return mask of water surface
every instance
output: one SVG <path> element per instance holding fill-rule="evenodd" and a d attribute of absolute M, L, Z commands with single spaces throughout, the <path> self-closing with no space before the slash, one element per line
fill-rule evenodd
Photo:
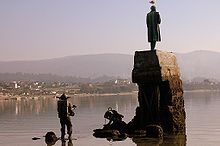
<path fill-rule="evenodd" d="M 45 146 L 44 138 L 34 141 L 30 138 L 35 137 L 40 137 L 49 131 L 54 131 L 59 137 L 60 131 L 59 119 L 57 118 L 56 105 L 56 99 L 52 98 L 42 98 L 37 99 L 22 99 L 18 101 L 14 100 L 0 100 L 0 146 Z M 77 139 L 71 143 L 75 146 L 107 146 L 111 145 L 120 146 L 149 146 L 153 145 L 157 146 L 168 145 L 180 145 L 185 139 L 182 137 L 165 136 L 164 140 L 144 139 L 133 139 L 127 138 L 126 140 L 118 142 L 107 141 L 106 139 L 97 139 L 92 136 L 93 132 L 93 129 L 101 128 L 105 122 L 103 115 L 106 110 L 111 107 L 117 110 L 126 117 L 124 119 L 127 123 L 133 118 L 135 109 L 138 103 L 136 95 L 125 95 L 127 96 L 83 97 L 73 97 L 69 100 L 78 106 L 76 110 L 76 115 L 72 118 L 73 128 L 73 137 Z M 219 117 L 220 109 L 220 92 L 187 92 L 184 94 L 186 113 L 187 117 L 186 121 L 187 139 L 186 144 L 192 146 L 210 145 L 215 146 L 220 145 L 220 115 Z M 59 140 L 54 146 L 61 146 L 61 142 Z M 66 146 L 69 144 L 66 141 Z"/>

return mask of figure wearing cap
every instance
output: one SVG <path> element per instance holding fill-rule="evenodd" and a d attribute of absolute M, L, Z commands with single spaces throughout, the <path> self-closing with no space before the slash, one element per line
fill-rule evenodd
<path fill-rule="evenodd" d="M 67 134 L 70 136 L 67 138 L 71 139 L 72 129 L 72 125 L 71 121 L 70 116 L 74 116 L 74 114 L 73 109 L 77 106 L 73 105 L 73 107 L 69 101 L 68 103 L 67 99 L 70 97 L 68 97 L 64 94 L 63 93 L 60 97 L 56 97 L 60 99 L 57 101 L 57 105 L 58 117 L 60 118 L 61 130 L 61 139 L 64 140 L 65 134 L 65 125 L 67 128 Z"/>

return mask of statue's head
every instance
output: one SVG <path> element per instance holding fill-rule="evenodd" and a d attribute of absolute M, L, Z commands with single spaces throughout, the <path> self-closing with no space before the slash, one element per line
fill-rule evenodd
<path fill-rule="evenodd" d="M 154 5 L 152 5 L 150 9 L 152 10 L 150 11 L 156 11 L 156 6 Z"/>

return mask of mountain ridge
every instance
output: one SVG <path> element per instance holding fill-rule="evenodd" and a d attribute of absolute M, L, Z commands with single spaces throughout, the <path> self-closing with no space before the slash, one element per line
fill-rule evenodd
<path fill-rule="evenodd" d="M 0 73 L 13 73 L 20 72 L 24 73 L 45 74 L 49 74 L 47 73 L 63 76 L 90 77 L 94 78 L 105 75 L 108 76 L 117 76 L 123 78 L 131 78 L 131 73 L 133 66 L 133 55 L 126 54 L 108 53 L 104 54 L 79 55 L 56 58 L 39 60 L 7 61 L 0 61 Z M 217 68 L 218 64 L 220 64 L 220 53 L 212 51 L 204 50 L 196 51 L 186 53 L 176 53 L 178 63 L 181 71 L 182 77 L 184 80 L 188 80 L 192 79 L 196 77 L 213 78 L 220 80 L 220 69 Z"/>

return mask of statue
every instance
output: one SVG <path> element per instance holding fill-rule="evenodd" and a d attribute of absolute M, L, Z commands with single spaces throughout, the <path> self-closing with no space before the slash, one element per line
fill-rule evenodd
<path fill-rule="evenodd" d="M 182 81 L 180 77 L 180 71 L 177 62 L 175 54 L 168 52 L 158 50 L 154 50 L 157 41 L 161 41 L 159 25 L 161 21 L 159 12 L 156 12 L 156 8 L 153 4 L 151 7 L 151 12 L 148 13 L 146 21 L 148 30 L 148 42 L 150 42 L 151 47 L 151 51 L 136 51 L 134 58 L 134 67 L 132 71 L 132 82 L 137 83 L 139 91 L 138 94 L 138 99 L 139 105 L 137 106 L 135 116 L 127 125 L 122 119 L 124 116 L 120 114 L 115 110 L 110 107 L 103 117 L 109 120 L 108 124 L 105 124 L 102 129 L 95 129 L 93 136 L 100 138 L 105 138 L 113 140 L 124 140 L 127 136 L 132 138 L 137 145 L 144 145 L 147 143 L 142 143 L 140 140 L 145 137 L 152 138 L 157 138 L 159 142 L 155 145 L 163 145 L 163 139 L 164 133 L 167 135 L 181 136 L 183 139 L 179 143 L 175 140 L 173 141 L 179 145 L 185 145 L 186 141 L 185 132 L 186 132 L 185 123 L 186 115 L 184 105 L 183 90 L 182 85 Z M 151 0 L 150 3 L 155 4 L 156 0 Z M 166 143 L 164 141 L 164 146 Z M 151 145 L 152 143 L 148 144 Z"/>
<path fill-rule="evenodd" d="M 151 6 L 151 11 L 147 14 L 146 25 L 147 23 L 148 33 L 148 42 L 150 42 L 151 48 L 151 50 L 154 50 L 157 41 L 161 41 L 160 30 L 159 25 L 161 22 L 161 20 L 159 12 L 156 12 L 156 8 L 153 4 L 153 6 Z"/>

